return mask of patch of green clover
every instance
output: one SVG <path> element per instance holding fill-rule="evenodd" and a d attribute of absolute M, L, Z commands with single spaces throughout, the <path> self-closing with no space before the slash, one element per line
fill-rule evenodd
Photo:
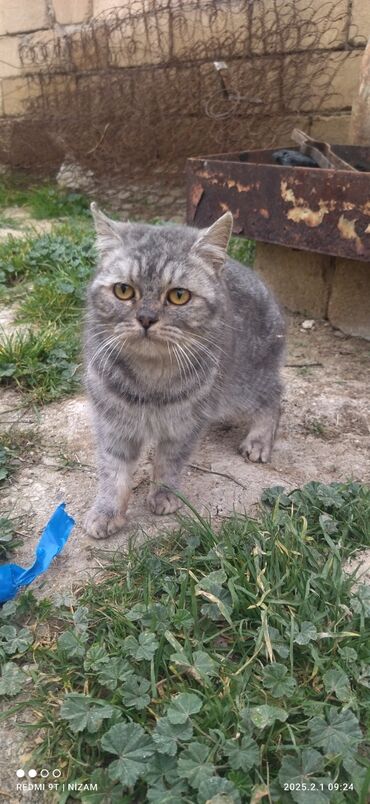
<path fill-rule="evenodd" d="M 80 802 L 156 802 L 160 804 L 245 804 L 265 797 L 273 802 L 307 804 L 366 802 L 368 784 L 370 701 L 370 640 L 368 587 L 343 569 L 344 562 L 369 544 L 370 490 L 360 483 L 330 484 L 311 483 L 290 493 L 280 488 L 267 489 L 258 519 L 238 515 L 225 520 L 218 534 L 200 514 L 180 518 L 178 531 L 158 541 L 131 548 L 126 556 L 116 555 L 101 583 L 89 582 L 77 599 L 62 599 L 49 612 L 55 634 L 54 642 L 32 644 L 32 598 L 2 607 L 0 695 L 11 705 L 27 683 L 34 711 L 41 713 L 38 725 L 42 738 L 31 761 L 62 768 L 67 779 L 81 785 L 97 782 L 98 791 L 72 794 Z M 28 664 L 31 649 L 34 663 Z"/>

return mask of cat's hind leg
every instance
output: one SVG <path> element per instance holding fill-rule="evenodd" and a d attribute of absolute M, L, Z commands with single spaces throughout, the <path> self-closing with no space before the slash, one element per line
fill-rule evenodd
<path fill-rule="evenodd" d="M 280 408 L 273 408 L 261 410 L 255 413 L 251 421 L 250 428 L 248 433 L 239 446 L 239 451 L 244 458 L 254 462 L 259 462 L 266 463 L 270 461 L 273 446 L 280 416 Z"/>

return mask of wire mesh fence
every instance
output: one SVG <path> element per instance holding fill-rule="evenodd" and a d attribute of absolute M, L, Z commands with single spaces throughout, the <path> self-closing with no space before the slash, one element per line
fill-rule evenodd
<path fill-rule="evenodd" d="M 28 89 L 20 118 L 3 120 L 0 126 L 1 159 L 22 160 L 26 167 L 53 170 L 67 155 L 99 177 L 108 176 L 162 177 L 177 179 L 189 155 L 286 144 L 293 127 L 321 110 L 343 108 L 339 78 L 354 47 L 361 47 L 361 37 L 345 30 L 348 20 L 343 3 L 334 0 L 199 0 L 129 0 L 125 4 L 93 19 L 77 29 L 31 35 L 22 42 L 21 57 Z"/>

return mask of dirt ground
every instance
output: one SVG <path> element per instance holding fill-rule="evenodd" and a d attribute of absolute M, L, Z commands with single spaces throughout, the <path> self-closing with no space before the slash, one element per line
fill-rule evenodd
<path fill-rule="evenodd" d="M 183 493 L 200 512 L 210 512 L 216 525 L 233 511 L 253 513 L 264 488 L 279 484 L 291 489 L 313 480 L 326 482 L 351 480 L 370 481 L 370 371 L 370 343 L 333 330 L 327 322 L 317 321 L 311 329 L 302 329 L 303 317 L 289 315 L 288 354 L 284 370 L 285 390 L 281 422 L 271 464 L 259 465 L 245 462 L 236 450 L 243 433 L 237 429 L 213 428 L 198 446 L 184 476 Z M 9 390 L 2 393 L 0 401 L 0 428 L 22 436 L 25 446 L 21 456 L 21 464 L 2 494 L 1 509 L 4 513 L 23 516 L 23 544 L 12 559 L 24 566 L 32 564 L 35 547 L 41 532 L 57 505 L 64 501 L 76 524 L 64 549 L 45 575 L 31 586 L 38 596 L 54 596 L 56 592 L 65 592 L 93 575 L 115 550 L 124 548 L 131 536 L 141 539 L 159 534 L 176 523 L 176 516 L 156 517 L 149 512 L 146 501 L 149 486 L 150 452 L 143 457 L 136 475 L 128 515 L 127 527 L 117 536 L 98 543 L 86 537 L 81 525 L 85 512 L 95 495 L 96 481 L 94 449 L 89 419 L 88 402 L 83 394 L 39 409 L 25 408 L 19 395 Z M 37 794 L 16 794 L 15 772 L 26 750 L 14 719 L 0 729 L 0 799 L 9 802 L 38 801 Z M 370 580 L 370 550 L 361 556 L 361 573 Z M 0 311 L 0 319 L 4 326 L 12 326 L 9 311 Z"/>
<path fill-rule="evenodd" d="M 184 478 L 183 493 L 200 512 L 210 512 L 216 523 L 233 511 L 252 511 L 265 487 L 279 484 L 291 489 L 311 480 L 326 482 L 354 479 L 370 481 L 369 342 L 344 336 L 324 322 L 316 322 L 312 330 L 302 330 L 302 318 L 290 315 L 287 364 L 284 370 L 285 391 L 280 428 L 271 463 L 267 465 L 246 463 L 236 450 L 243 433 L 237 428 L 212 428 L 195 451 Z M 130 536 L 153 536 L 177 522 L 175 516 L 157 517 L 149 512 L 146 501 L 149 486 L 150 452 L 143 456 L 135 477 L 126 528 L 118 535 L 98 544 L 86 536 L 81 525 L 84 514 L 95 494 L 96 482 L 94 448 L 90 426 L 88 402 L 83 394 L 36 410 L 19 408 L 20 400 L 16 392 L 6 391 L 1 398 L 0 427 L 29 432 L 31 445 L 22 455 L 21 466 L 2 495 L 2 510 L 24 517 L 24 542 L 14 559 L 26 566 L 31 563 L 35 546 L 41 531 L 57 505 L 64 500 L 76 524 L 63 551 L 46 574 L 32 588 L 46 595 L 69 589 L 76 582 L 82 582 L 102 563 L 102 552 L 124 548 Z"/>

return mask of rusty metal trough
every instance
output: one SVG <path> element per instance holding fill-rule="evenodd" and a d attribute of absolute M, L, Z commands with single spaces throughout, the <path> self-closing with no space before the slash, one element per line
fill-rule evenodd
<path fill-rule="evenodd" d="M 208 226 L 223 212 L 230 210 L 234 217 L 234 233 L 248 238 L 314 252 L 366 261 L 370 260 L 370 171 L 370 148 L 354 146 L 332 146 L 332 151 L 349 163 L 363 168 L 357 171 L 282 166 L 274 163 L 271 150 L 246 151 L 187 159 L 187 224 L 201 227 Z"/>

